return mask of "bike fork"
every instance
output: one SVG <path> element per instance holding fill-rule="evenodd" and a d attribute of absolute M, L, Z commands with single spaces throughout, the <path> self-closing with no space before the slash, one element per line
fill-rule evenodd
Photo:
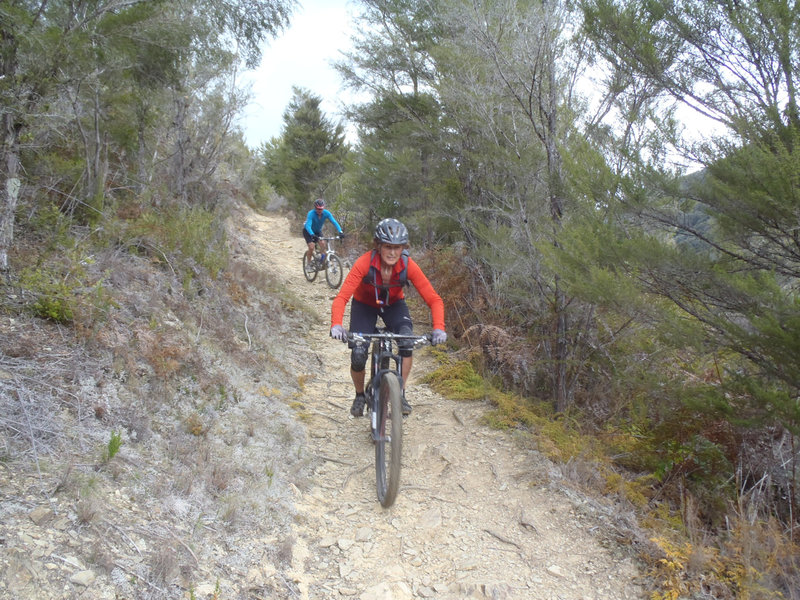
<path fill-rule="evenodd" d="M 378 424 L 377 411 L 373 410 L 371 413 L 371 426 L 373 438 L 373 441 L 378 442 L 380 438 L 380 433 L 378 429 Z"/>

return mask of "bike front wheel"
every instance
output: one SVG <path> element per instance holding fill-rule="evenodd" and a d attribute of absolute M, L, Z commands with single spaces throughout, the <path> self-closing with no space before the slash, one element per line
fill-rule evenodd
<path fill-rule="evenodd" d="M 402 392 L 398 378 L 394 373 L 388 372 L 381 377 L 376 409 L 376 438 L 375 442 L 376 462 L 376 480 L 377 494 L 379 501 L 383 507 L 388 508 L 394 503 L 399 489 L 401 465 L 403 422 L 401 396 Z"/>
<path fill-rule="evenodd" d="M 317 276 L 317 269 L 315 263 L 315 257 L 312 256 L 310 261 L 304 252 L 302 260 L 303 262 L 303 272 L 306 278 L 309 282 L 313 282 Z"/>
<path fill-rule="evenodd" d="M 341 285 L 343 276 L 342 263 L 338 256 L 334 254 L 327 257 L 326 279 L 329 286 L 335 289 Z"/>

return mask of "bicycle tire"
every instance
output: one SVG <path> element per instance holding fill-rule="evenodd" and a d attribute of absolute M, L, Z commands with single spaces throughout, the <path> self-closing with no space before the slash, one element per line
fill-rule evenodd
<path fill-rule="evenodd" d="M 376 459 L 376 485 L 378 500 L 385 509 L 393 505 L 399 490 L 402 447 L 402 428 L 403 424 L 401 394 L 401 387 L 397 376 L 393 373 L 385 373 L 381 378 L 377 398 L 377 418 L 378 434 L 375 445 Z"/>
<path fill-rule="evenodd" d="M 313 263 L 316 257 L 312 256 L 311 262 L 307 260 L 307 256 L 304 252 L 302 260 L 302 264 L 303 272 L 307 281 L 312 282 L 316 279 L 317 275 L 317 269 Z"/>
<path fill-rule="evenodd" d="M 343 277 L 342 263 L 338 256 L 334 254 L 328 256 L 325 274 L 326 274 L 326 280 L 329 286 L 334 289 L 338 288 L 341 285 Z"/>

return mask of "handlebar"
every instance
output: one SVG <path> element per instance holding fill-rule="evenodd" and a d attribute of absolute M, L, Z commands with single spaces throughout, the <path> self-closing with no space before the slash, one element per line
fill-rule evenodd
<path fill-rule="evenodd" d="M 376 339 L 388 339 L 396 341 L 412 341 L 414 347 L 422 346 L 428 344 L 432 344 L 432 334 L 428 333 L 424 335 L 402 334 L 381 331 L 376 333 L 367 333 L 349 332 L 343 342 L 369 342 Z"/>

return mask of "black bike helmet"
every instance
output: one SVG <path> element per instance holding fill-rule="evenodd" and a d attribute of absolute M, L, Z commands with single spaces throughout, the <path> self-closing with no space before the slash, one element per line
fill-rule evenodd
<path fill-rule="evenodd" d="M 399 221 L 393 218 L 388 218 L 380 221 L 376 227 L 374 234 L 374 239 L 380 243 L 400 245 L 408 244 L 409 240 L 409 236 L 407 228 Z"/>
<path fill-rule="evenodd" d="M 321 208 L 325 208 L 326 204 L 324 199 L 320 198 L 321 199 L 317 199 L 314 204 L 315 208 L 317 207 Z"/>

